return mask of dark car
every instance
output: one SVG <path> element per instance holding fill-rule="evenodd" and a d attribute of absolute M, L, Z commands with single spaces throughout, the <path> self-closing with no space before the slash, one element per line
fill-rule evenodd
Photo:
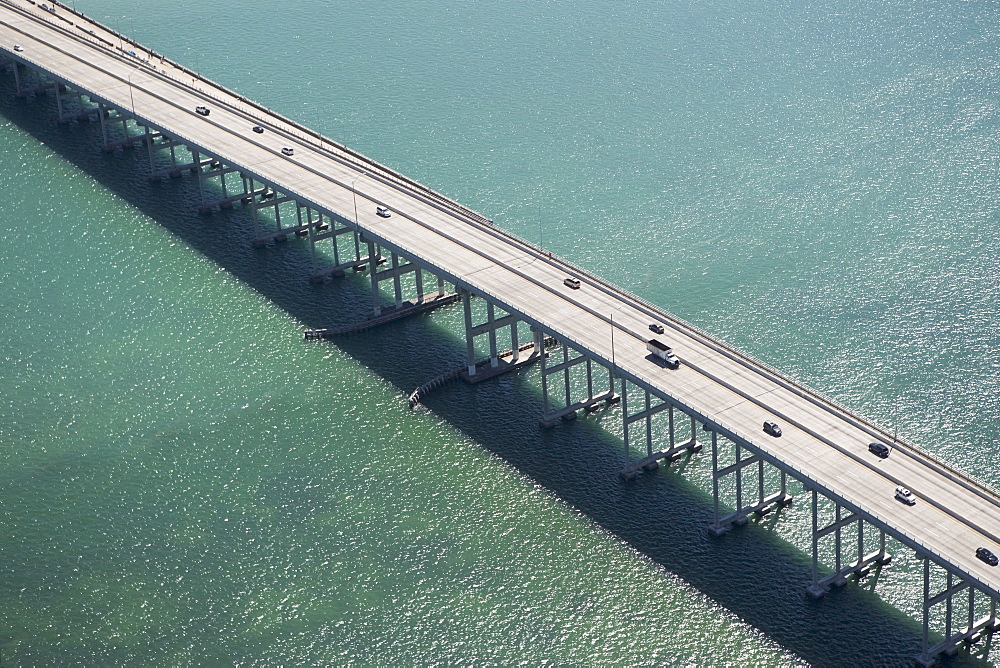
<path fill-rule="evenodd" d="M 979 547 L 976 551 L 976 557 L 994 567 L 998 565 L 998 558 L 988 549 L 984 547 Z"/>
<path fill-rule="evenodd" d="M 890 452 L 889 448 L 885 444 L 877 442 L 873 442 L 868 445 L 869 451 L 874 454 L 881 458 L 886 458 L 889 456 Z"/>
<path fill-rule="evenodd" d="M 768 434 L 774 437 L 780 437 L 782 434 L 782 430 L 778 424 L 772 421 L 765 421 L 763 424 L 763 431 Z"/>
<path fill-rule="evenodd" d="M 210 109 L 204 106 L 197 106 L 195 110 L 197 114 L 207 117 L 210 113 Z"/>
<path fill-rule="evenodd" d="M 650 330 L 658 334 L 663 334 L 665 330 L 661 324 L 657 323 L 653 323 L 649 324 L 649 330 Z"/>
<path fill-rule="evenodd" d="M 263 127 L 259 126 L 253 126 L 252 131 L 259 134 L 264 132 L 264 131 Z"/>

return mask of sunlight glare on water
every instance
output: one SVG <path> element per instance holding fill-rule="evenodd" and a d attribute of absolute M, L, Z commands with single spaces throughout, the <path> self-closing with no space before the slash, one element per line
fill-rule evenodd
<path fill-rule="evenodd" d="M 241 209 L 199 217 L 196 179 L 148 184 L 143 150 L 101 153 L 99 124 L 57 125 L 52 96 L 19 100 L 6 73 L 0 79 L 0 151 L 7 195 L 0 252 L 0 602 L 0 655 L 3 665 L 343 664 L 817 666 L 908 664 L 920 648 L 921 565 L 900 546 L 875 587 L 848 587 L 817 604 L 802 596 L 811 575 L 807 502 L 715 540 L 705 530 L 712 513 L 711 464 L 704 455 L 623 486 L 617 476 L 621 456 L 615 410 L 542 432 L 537 372 L 529 371 L 477 387 L 447 385 L 414 412 L 405 399 L 414 387 L 465 362 L 460 313 L 447 309 L 334 343 L 304 344 L 302 329 L 358 320 L 370 306 L 363 275 L 313 287 L 305 242 L 252 251 L 249 214 Z M 499 225 L 656 303 L 816 388 L 994 486 L 1000 486 L 1000 375 L 997 91 L 1000 6 L 987 2 L 693 3 L 399 3 L 370 7 L 315 2 L 157 3 L 139 10 L 108 0 L 76 0 L 75 8 L 177 61 L 492 217 Z"/>

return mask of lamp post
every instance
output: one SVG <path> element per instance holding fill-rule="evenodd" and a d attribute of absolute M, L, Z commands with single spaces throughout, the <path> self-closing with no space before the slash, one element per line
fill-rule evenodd
<path fill-rule="evenodd" d="M 355 224 L 358 224 L 357 206 L 356 193 L 356 179 L 352 179 L 352 192 L 354 204 Z"/>
<path fill-rule="evenodd" d="M 129 88 L 130 102 L 133 120 L 135 116 L 134 104 L 134 100 L 131 81 L 131 76 L 135 74 L 138 70 L 133 68 L 133 71 L 127 76 L 127 80 Z"/>

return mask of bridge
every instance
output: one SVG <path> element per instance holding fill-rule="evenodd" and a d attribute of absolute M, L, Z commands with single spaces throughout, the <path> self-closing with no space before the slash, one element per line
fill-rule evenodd
<path fill-rule="evenodd" d="M 938 655 L 979 640 L 999 627 L 1000 571 L 976 556 L 980 546 L 1000 555 L 1000 493 L 873 424 L 844 407 L 642 299 L 494 226 L 486 217 L 189 70 L 62 5 L 24 0 L 0 0 L 0 53 L 21 97 L 55 96 L 59 122 L 99 121 L 105 150 L 146 146 L 151 181 L 190 174 L 199 181 L 202 212 L 242 205 L 253 214 L 257 246 L 265 248 L 297 234 L 309 244 L 313 259 L 312 281 L 329 281 L 349 271 L 367 272 L 372 285 L 372 318 L 359 326 L 375 326 L 459 299 L 464 310 L 468 365 L 457 374 L 474 383 L 534 362 L 540 367 L 542 406 L 539 428 L 550 428 L 608 404 L 620 404 L 623 439 L 622 479 L 629 480 L 689 451 L 711 448 L 714 518 L 709 530 L 719 533 L 791 501 L 786 485 L 789 475 L 807 490 L 812 511 L 812 579 L 806 590 L 816 598 L 888 561 L 887 536 L 912 549 L 923 562 L 923 643 L 916 662 L 930 666 Z M 652 337 L 670 346 L 681 363 L 674 369 L 646 349 Z M 917 503 L 911 506 L 894 497 L 897 486 L 908 487 Z M 869 449 L 871 443 L 886 445 L 891 454 L 880 458 Z M 765 420 L 781 426 L 780 438 L 763 431 Z M 651 426 L 666 420 L 665 438 Z M 821 564 L 832 543 L 833 564 Z"/>

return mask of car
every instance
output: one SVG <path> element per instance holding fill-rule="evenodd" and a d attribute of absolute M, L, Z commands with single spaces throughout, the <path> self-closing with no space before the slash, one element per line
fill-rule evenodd
<path fill-rule="evenodd" d="M 391 212 L 388 207 L 382 206 L 378 206 L 376 210 L 377 215 L 384 218 L 388 218 L 391 217 Z"/>
<path fill-rule="evenodd" d="M 779 437 L 782 435 L 782 431 L 779 425 L 772 421 L 764 421 L 763 426 L 763 431 L 768 434 L 774 437 Z"/>
<path fill-rule="evenodd" d="M 264 130 L 261 126 L 257 125 L 259 126 L 253 126 L 252 131 L 259 134 L 264 132 Z"/>
<path fill-rule="evenodd" d="M 663 334 L 665 330 L 663 326 L 658 323 L 652 323 L 648 325 L 649 330 L 654 332 L 658 334 Z"/>
<path fill-rule="evenodd" d="M 580 289 L 580 282 L 578 278 L 572 277 L 568 277 L 563 280 L 564 285 L 572 289 Z"/>
<path fill-rule="evenodd" d="M 197 114 L 201 115 L 206 117 L 210 115 L 210 109 L 204 106 L 197 106 L 195 110 Z"/>
<path fill-rule="evenodd" d="M 888 457 L 890 453 L 889 447 L 882 443 L 878 442 L 873 442 L 868 444 L 868 449 L 870 452 L 883 459 Z"/>
<path fill-rule="evenodd" d="M 21 52 L 24 50 L 22 46 L 19 44 L 15 44 L 13 47 L 16 52 Z"/>
<path fill-rule="evenodd" d="M 998 557 L 995 555 L 988 549 L 984 547 L 979 547 L 976 551 L 976 557 L 994 567 L 998 565 Z"/>
<path fill-rule="evenodd" d="M 895 490 L 895 498 L 908 505 L 915 505 L 916 500 L 912 493 L 907 489 L 901 486 L 897 486 Z"/>
<path fill-rule="evenodd" d="M 288 156 L 292 156 L 294 153 L 294 149 L 290 147 L 283 147 L 281 150 L 282 154 Z"/>

